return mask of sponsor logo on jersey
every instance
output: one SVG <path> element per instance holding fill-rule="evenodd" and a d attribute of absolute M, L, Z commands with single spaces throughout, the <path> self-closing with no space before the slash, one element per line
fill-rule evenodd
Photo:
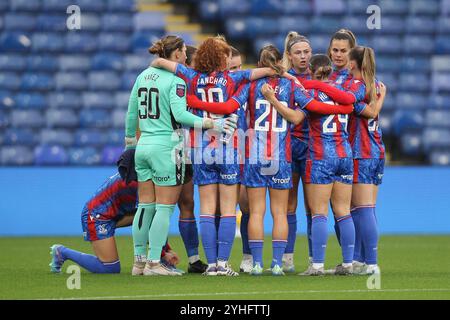
<path fill-rule="evenodd" d="M 159 182 L 168 182 L 170 180 L 170 176 L 162 177 L 160 177 L 154 176 L 154 179 Z"/>
<path fill-rule="evenodd" d="M 177 96 L 182 97 L 186 96 L 185 95 L 185 91 L 186 89 L 185 85 L 181 84 L 177 84 L 176 91 Z"/>
<path fill-rule="evenodd" d="M 278 178 L 272 177 L 272 181 L 275 183 L 280 184 L 285 184 L 289 183 L 291 178 L 289 177 L 282 179 L 283 178 Z"/>
<path fill-rule="evenodd" d="M 345 180 L 352 181 L 353 179 L 353 175 L 341 175 L 341 178 Z"/>
<path fill-rule="evenodd" d="M 237 179 L 236 178 L 238 173 L 230 174 L 223 174 L 221 173 L 220 175 L 222 179 L 227 180 Z"/>

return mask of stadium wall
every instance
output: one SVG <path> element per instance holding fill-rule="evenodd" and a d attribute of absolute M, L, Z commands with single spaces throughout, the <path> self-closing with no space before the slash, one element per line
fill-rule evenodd
<path fill-rule="evenodd" d="M 85 203 L 108 176 L 115 174 L 115 167 L 73 168 L 27 168 L 0 168 L 1 187 L 0 214 L 2 219 L 0 226 L 0 236 L 35 236 L 58 235 L 81 235 L 80 213 Z M 381 234 L 450 234 L 450 167 L 386 167 L 384 181 L 379 192 L 377 213 Z M 305 219 L 303 213 L 303 205 L 298 209 L 299 233 L 305 233 Z M 178 210 L 172 216 L 170 234 L 178 234 Z M 266 233 L 270 233 L 271 225 L 270 212 L 267 212 L 265 222 Z M 118 235 L 131 234 L 131 228 L 125 228 L 118 231 Z M 195 195 L 196 207 L 196 215 L 198 218 L 198 191 Z M 332 222 L 329 222 L 329 230 L 334 233 Z"/>

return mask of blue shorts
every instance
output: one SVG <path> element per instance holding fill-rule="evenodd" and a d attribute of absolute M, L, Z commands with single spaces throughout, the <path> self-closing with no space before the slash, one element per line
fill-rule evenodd
<path fill-rule="evenodd" d="M 243 184 L 248 187 L 267 187 L 275 189 L 288 189 L 292 188 L 292 167 L 290 162 L 284 161 L 272 161 L 271 163 L 266 165 L 256 164 L 244 164 L 244 171 Z"/>
<path fill-rule="evenodd" d="M 116 227 L 116 220 L 102 220 L 101 216 L 97 215 L 97 216 L 90 214 L 88 209 L 84 206 L 81 216 L 81 221 L 84 238 L 85 241 L 90 241 L 101 240 L 109 238 L 114 236 Z"/>
<path fill-rule="evenodd" d="M 193 152 L 192 163 L 194 184 L 198 185 L 219 184 L 231 185 L 240 184 L 241 178 L 240 166 L 238 161 L 237 150 L 235 149 L 229 150 L 225 157 L 219 155 L 216 148 L 207 148 L 206 150 L 201 148 L 195 148 Z"/>
<path fill-rule="evenodd" d="M 308 147 L 307 143 L 306 143 L 301 140 L 297 138 L 292 136 L 291 144 L 292 152 L 292 171 L 301 175 L 302 176 L 305 174 L 306 162 L 307 153 Z"/>
<path fill-rule="evenodd" d="M 334 182 L 340 182 L 346 184 L 352 184 L 353 180 L 353 158 L 328 158 L 330 159 L 318 160 L 307 160 L 306 164 L 305 183 L 310 184 L 330 184 Z"/>
<path fill-rule="evenodd" d="M 368 184 L 379 185 L 382 183 L 382 179 L 384 174 L 385 159 L 353 159 L 354 167 L 354 175 L 353 184 Z"/>

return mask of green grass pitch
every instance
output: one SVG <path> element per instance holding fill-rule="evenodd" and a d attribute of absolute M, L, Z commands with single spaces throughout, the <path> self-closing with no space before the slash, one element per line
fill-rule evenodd
<path fill-rule="evenodd" d="M 382 236 L 379 245 L 381 273 L 381 289 L 367 289 L 367 276 L 345 276 L 302 277 L 292 274 L 282 277 L 274 277 L 269 274 L 257 277 L 242 274 L 238 277 L 207 277 L 196 274 L 187 274 L 181 277 L 134 277 L 130 275 L 132 260 L 132 241 L 130 237 L 117 237 L 118 248 L 121 259 L 122 273 L 115 275 L 99 275 L 81 271 L 81 289 L 68 290 L 66 283 L 70 275 L 66 271 L 71 262 L 66 262 L 60 275 L 50 273 L 48 265 L 50 261 L 49 246 L 55 243 L 60 243 L 77 250 L 91 253 L 90 244 L 77 237 L 56 237 L 0 238 L 0 299 L 182 299 L 214 299 L 229 300 L 234 299 L 253 300 L 278 299 L 450 299 L 450 236 Z M 297 271 L 303 271 L 307 264 L 307 246 L 305 237 L 300 236 L 296 244 L 295 262 Z M 325 266 L 329 268 L 340 262 L 340 251 L 334 236 L 329 239 Z M 174 250 L 178 252 L 182 260 L 180 268 L 186 270 L 187 261 L 183 245 L 179 237 L 171 236 L 170 241 Z M 241 256 L 241 240 L 236 238 L 232 253 L 231 264 L 238 270 Z M 270 238 L 266 238 L 264 255 L 266 267 L 270 264 L 271 254 Z"/>

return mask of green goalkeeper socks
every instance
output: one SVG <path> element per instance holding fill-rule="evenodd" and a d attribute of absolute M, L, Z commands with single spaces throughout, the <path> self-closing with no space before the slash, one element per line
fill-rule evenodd
<path fill-rule="evenodd" d="M 152 223 L 152 221 L 155 215 L 155 203 L 145 204 L 147 203 L 140 203 L 138 207 L 135 215 L 133 221 L 132 228 L 132 232 L 134 248 L 134 256 L 144 256 L 146 255 L 149 232 L 149 229 Z"/>
<path fill-rule="evenodd" d="M 160 259 L 162 249 L 166 242 L 168 236 L 170 220 L 175 208 L 175 205 L 156 204 L 156 213 L 154 217 L 148 234 L 150 246 L 148 254 L 148 261 L 159 261 Z"/>

